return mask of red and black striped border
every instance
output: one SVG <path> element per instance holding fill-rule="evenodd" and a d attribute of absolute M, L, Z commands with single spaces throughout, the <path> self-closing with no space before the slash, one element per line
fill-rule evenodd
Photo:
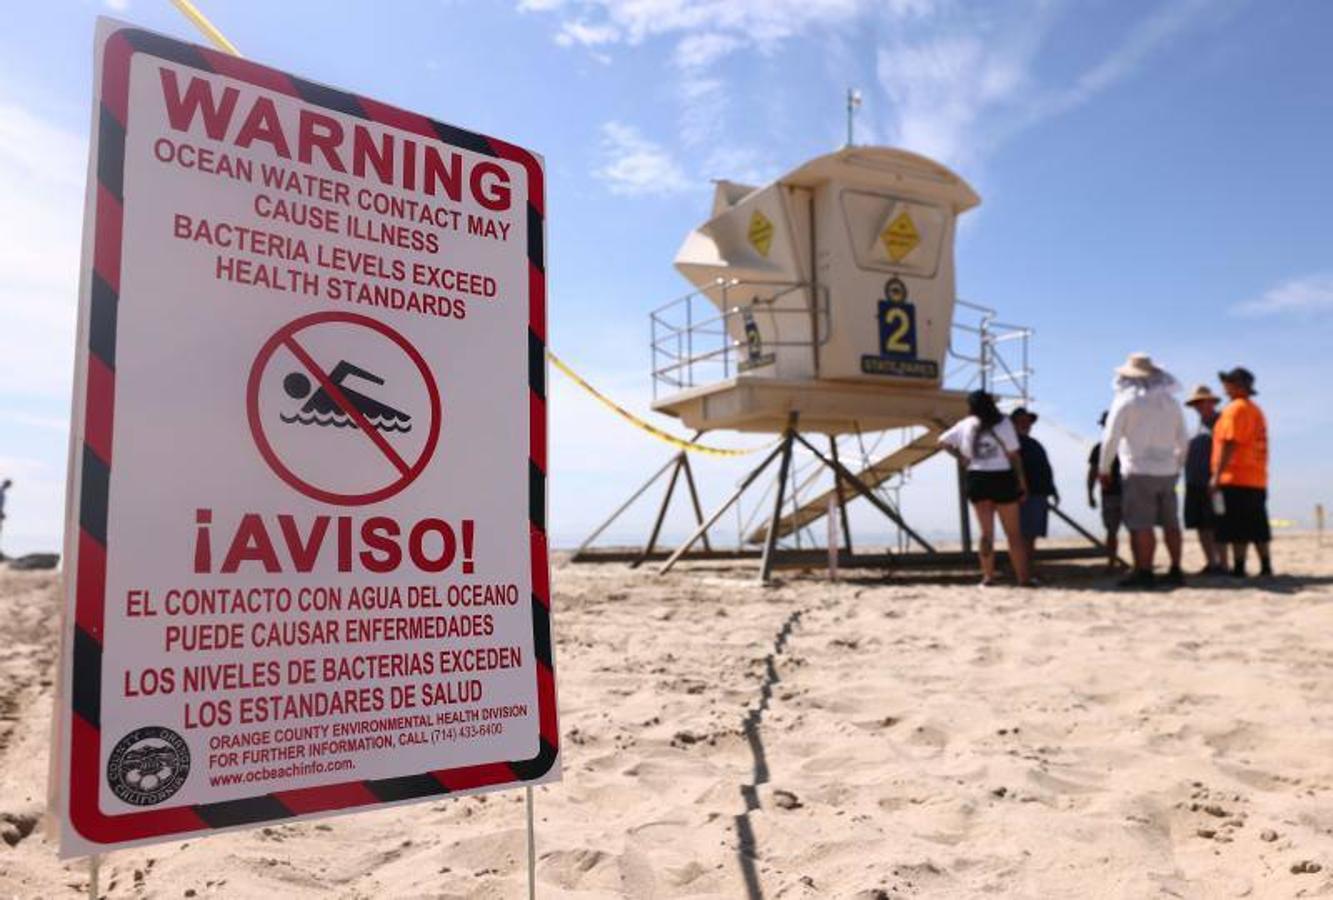
<path fill-rule="evenodd" d="M 98 122 L 97 188 L 85 392 L 84 438 L 79 463 L 78 541 L 75 592 L 69 804 L 70 823 L 89 842 L 113 844 L 433 796 L 483 787 L 536 780 L 552 769 L 558 754 L 546 522 L 546 292 L 544 262 L 544 178 L 539 161 L 522 148 L 371 100 L 307 81 L 246 60 L 137 29 L 120 29 L 110 34 L 105 45 Z M 528 344 L 530 434 L 529 503 L 533 630 L 538 694 L 539 750 L 533 758 L 271 793 L 232 801 L 106 816 L 98 804 L 100 777 L 100 711 L 107 546 L 108 492 L 111 469 L 123 209 L 123 175 L 131 60 L 136 52 L 232 78 L 312 104 L 525 166 L 528 184 L 527 210 L 529 307 Z"/>

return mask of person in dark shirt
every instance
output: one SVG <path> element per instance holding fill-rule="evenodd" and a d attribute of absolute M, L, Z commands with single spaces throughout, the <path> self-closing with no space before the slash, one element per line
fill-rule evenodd
<path fill-rule="evenodd" d="M 1010 417 L 1019 436 L 1021 461 L 1028 480 L 1028 495 L 1020 505 L 1020 527 L 1028 552 L 1028 559 L 1032 560 L 1038 538 L 1046 537 L 1048 532 L 1049 508 L 1052 502 L 1058 505 L 1059 496 L 1049 458 L 1042 444 L 1030 435 L 1033 424 L 1037 421 L 1038 415 L 1021 406 L 1012 412 Z"/>
<path fill-rule="evenodd" d="M 1122 476 L 1118 457 L 1112 464 L 1111 477 L 1108 483 L 1101 487 L 1101 518 L 1107 534 L 1105 541 L 1108 556 L 1107 563 L 1108 571 L 1113 571 L 1119 566 L 1118 549 L 1118 535 L 1122 522 Z M 1101 441 L 1096 441 L 1093 446 L 1089 455 L 1089 465 L 1086 484 L 1088 503 L 1091 508 L 1098 508 L 1094 488 L 1098 486 L 1101 445 Z M 1099 426 L 1104 426 L 1108 415 L 1104 410 L 1098 421 Z"/>
<path fill-rule="evenodd" d="M 1200 429 L 1189 442 L 1185 466 L 1184 526 L 1196 530 L 1206 563 L 1201 575 L 1221 575 L 1227 572 L 1227 545 L 1214 539 L 1218 520 L 1210 497 L 1209 483 L 1211 479 L 1212 427 L 1218 418 L 1218 405 L 1221 399 L 1205 385 L 1199 385 L 1184 403 L 1200 415 Z"/>

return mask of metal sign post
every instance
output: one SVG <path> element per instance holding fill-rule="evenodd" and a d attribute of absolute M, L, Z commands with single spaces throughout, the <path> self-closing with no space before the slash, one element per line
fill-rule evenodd
<path fill-rule="evenodd" d="M 529 785 L 525 790 L 526 798 L 527 851 L 528 891 L 529 900 L 535 900 L 536 894 L 535 882 L 536 866 L 535 832 L 534 817 L 534 795 L 533 788 Z"/>

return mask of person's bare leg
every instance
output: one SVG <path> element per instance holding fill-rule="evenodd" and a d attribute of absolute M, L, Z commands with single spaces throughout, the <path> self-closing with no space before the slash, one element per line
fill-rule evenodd
<path fill-rule="evenodd" d="M 1198 528 L 1197 532 L 1199 543 L 1205 559 L 1206 567 L 1215 568 L 1220 565 L 1218 550 L 1218 544 L 1215 539 L 1212 529 Z"/>
<path fill-rule="evenodd" d="M 1180 569 L 1182 556 L 1183 538 L 1181 530 L 1177 528 L 1163 528 L 1164 540 L 1169 554 L 1171 569 L 1176 570 Z"/>
<path fill-rule="evenodd" d="M 1135 569 L 1144 572 L 1151 572 L 1153 568 L 1153 560 L 1156 544 L 1154 529 L 1150 527 L 1142 530 L 1131 531 L 1130 536 L 1131 547 Z"/>
<path fill-rule="evenodd" d="M 995 506 L 993 502 L 988 500 L 974 502 L 973 506 L 977 517 L 980 535 L 978 545 L 978 552 L 984 583 L 994 582 L 995 572 L 994 545 L 994 516 Z"/>
<path fill-rule="evenodd" d="M 1248 542 L 1233 542 L 1232 546 L 1233 556 L 1233 572 L 1240 573 L 1244 572 L 1247 559 Z"/>
<path fill-rule="evenodd" d="M 1016 578 L 1019 584 L 1027 584 L 1031 578 L 1026 543 L 1021 533 L 1020 517 L 1017 503 L 997 504 L 996 510 L 1005 533 Z"/>
<path fill-rule="evenodd" d="M 1118 551 L 1119 543 L 1118 536 L 1119 528 L 1113 531 L 1109 530 L 1105 541 L 1108 555 L 1107 563 L 1109 571 L 1117 568 L 1119 564 Z"/>

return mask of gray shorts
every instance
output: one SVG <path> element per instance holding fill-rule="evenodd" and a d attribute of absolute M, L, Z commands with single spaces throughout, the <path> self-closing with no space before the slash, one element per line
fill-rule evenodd
<path fill-rule="evenodd" d="M 1157 527 L 1179 530 L 1180 525 L 1176 487 L 1179 476 L 1127 475 L 1123 482 L 1123 518 L 1126 527 L 1130 532 L 1148 530 Z"/>
<path fill-rule="evenodd" d="M 1101 519 L 1108 534 L 1117 534 L 1122 524 L 1123 515 L 1121 494 L 1103 494 L 1101 500 Z"/>

